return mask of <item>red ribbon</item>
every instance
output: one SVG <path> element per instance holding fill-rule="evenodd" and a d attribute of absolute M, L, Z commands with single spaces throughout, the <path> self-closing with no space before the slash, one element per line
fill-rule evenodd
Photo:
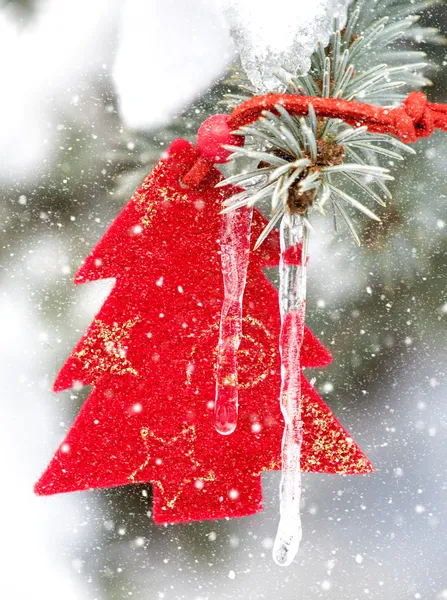
<path fill-rule="evenodd" d="M 431 136 L 436 128 L 447 131 L 447 105 L 429 103 L 425 94 L 421 92 L 411 92 L 404 102 L 398 107 L 391 109 L 348 100 L 283 94 L 267 95 L 255 97 L 238 106 L 229 117 L 229 126 L 235 130 L 252 123 L 260 117 L 265 110 L 276 112 L 275 105 L 280 104 L 291 114 L 295 116 L 304 116 L 308 114 L 309 106 L 312 105 L 317 115 L 323 117 L 341 119 L 350 125 L 358 127 L 365 124 L 371 132 L 392 134 L 405 143 L 416 142 L 419 138 Z"/>

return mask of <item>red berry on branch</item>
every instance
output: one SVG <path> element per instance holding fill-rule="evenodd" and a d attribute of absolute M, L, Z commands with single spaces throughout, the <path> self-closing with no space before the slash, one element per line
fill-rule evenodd
<path fill-rule="evenodd" d="M 226 162 L 231 152 L 222 147 L 225 145 L 242 146 L 244 143 L 244 136 L 233 135 L 228 123 L 229 119 L 229 115 L 223 114 L 217 114 L 208 118 L 201 126 L 198 131 L 197 138 L 197 146 L 203 156 L 213 163 L 222 163 Z"/>

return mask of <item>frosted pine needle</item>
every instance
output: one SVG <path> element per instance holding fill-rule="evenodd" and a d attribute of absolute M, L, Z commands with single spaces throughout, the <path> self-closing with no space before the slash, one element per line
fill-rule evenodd
<path fill-rule="evenodd" d="M 236 184 L 247 190 L 225 203 L 224 212 L 270 201 L 271 221 L 257 242 L 258 247 L 285 213 L 299 214 L 309 229 L 313 210 L 325 214 L 324 205 L 332 204 L 335 225 L 336 215 L 341 216 L 356 242 L 361 243 L 350 214 L 354 210 L 372 219 L 378 219 L 368 205 L 371 201 L 384 207 L 391 196 L 386 184 L 393 179 L 388 168 L 395 161 L 402 161 L 405 153 L 415 153 L 412 149 L 391 136 L 368 132 L 366 127 L 350 127 L 338 119 L 318 118 L 311 105 L 307 117 L 294 117 L 278 104 L 273 112 L 265 111 L 258 121 L 235 132 L 246 137 L 245 147 L 227 147 L 233 152 L 230 159 L 243 157 L 252 163 L 246 172 L 228 178 L 218 185 Z M 428 64 L 422 51 L 407 50 L 404 40 L 427 36 L 428 41 L 443 41 L 436 32 L 419 26 L 417 13 L 433 3 L 427 0 L 410 5 L 400 0 L 356 0 L 351 7 L 345 27 L 341 30 L 336 20 L 328 48 L 319 42 L 312 58 L 310 71 L 304 75 L 279 76 L 287 93 L 348 99 L 392 107 L 401 102 L 409 90 L 429 84 L 429 79 L 422 73 Z M 255 93 L 238 74 L 240 93 L 226 100 L 230 106 L 243 102 Z M 396 40 L 404 42 L 395 47 Z"/>

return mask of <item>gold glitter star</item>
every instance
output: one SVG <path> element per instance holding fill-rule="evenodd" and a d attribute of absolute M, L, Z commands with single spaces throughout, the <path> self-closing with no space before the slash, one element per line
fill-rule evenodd
<path fill-rule="evenodd" d="M 82 362 L 82 368 L 92 376 L 93 382 L 96 382 L 103 374 L 110 373 L 121 375 L 125 373 L 130 373 L 137 376 L 138 372 L 133 368 L 130 362 L 126 357 L 126 353 L 123 341 L 129 339 L 130 335 L 130 330 L 138 322 L 139 317 L 127 321 L 121 325 L 115 324 L 109 326 L 100 319 L 94 319 L 89 336 L 84 341 L 82 349 L 73 355 Z"/>
<path fill-rule="evenodd" d="M 155 215 L 155 211 L 157 204 L 157 200 L 152 199 L 148 200 L 148 191 L 152 188 L 154 179 L 160 168 L 160 162 L 148 176 L 144 181 L 140 187 L 135 193 L 131 199 L 136 203 L 138 207 L 144 209 L 144 213 L 141 219 L 141 225 L 145 228 L 149 227 Z"/>
<path fill-rule="evenodd" d="M 179 439 L 186 439 L 189 449 L 185 455 L 190 460 L 192 468 L 196 469 L 201 466 L 195 457 L 195 450 L 194 445 L 196 437 L 196 430 L 194 425 L 189 426 L 185 425 L 180 434 L 168 439 L 156 436 L 154 432 L 145 427 L 141 428 L 140 435 L 147 452 L 147 458 L 128 478 L 132 483 L 136 483 L 136 476 L 146 468 L 153 458 L 153 451 L 150 449 L 148 441 L 151 438 L 159 442 L 161 446 L 166 447 L 176 443 Z M 172 509 L 177 500 L 182 493 L 185 485 L 192 483 L 194 481 L 212 481 L 216 478 L 214 473 L 211 469 L 205 476 L 196 478 L 186 477 L 181 481 L 175 494 L 171 497 L 167 497 L 166 489 L 161 480 L 155 479 L 150 482 L 160 490 L 167 508 Z"/>
<path fill-rule="evenodd" d="M 190 199 L 186 193 L 181 193 L 176 189 L 169 187 L 161 187 L 157 188 L 154 181 L 162 176 L 165 165 L 162 160 L 154 169 L 150 175 L 146 178 L 140 187 L 133 196 L 132 200 L 141 208 L 145 210 L 140 222 L 144 229 L 149 227 L 156 213 L 156 209 L 161 202 L 171 201 L 177 203 L 189 203 Z M 149 191 L 153 193 L 149 197 Z"/>

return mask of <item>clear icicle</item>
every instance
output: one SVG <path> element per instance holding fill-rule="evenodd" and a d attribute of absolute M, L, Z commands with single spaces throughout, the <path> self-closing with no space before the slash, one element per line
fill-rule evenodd
<path fill-rule="evenodd" d="M 237 354 L 242 335 L 242 309 L 243 297 L 246 281 L 250 250 L 250 234 L 252 209 L 248 208 L 238 209 L 222 215 L 221 246 L 221 255 L 224 289 L 224 297 L 221 314 L 216 375 L 215 426 L 218 432 L 224 435 L 228 435 L 234 431 L 237 425 L 238 411 L 238 373 Z"/>
<path fill-rule="evenodd" d="M 281 358 L 281 391 L 280 395 L 281 409 L 285 422 L 282 444 L 282 475 L 280 487 L 280 521 L 273 549 L 273 559 L 279 566 L 286 566 L 291 563 L 298 550 L 302 535 L 300 512 L 301 482 L 300 461 L 302 438 L 301 403 L 301 375 L 300 354 L 304 331 L 306 292 L 306 259 L 303 252 L 302 265 L 288 264 L 284 259 L 284 254 L 287 249 L 296 246 L 304 248 L 305 227 L 302 218 L 298 215 L 286 214 L 282 220 L 280 230 L 281 256 L 280 267 L 280 283 L 279 296 L 281 319 L 280 350 Z"/>

